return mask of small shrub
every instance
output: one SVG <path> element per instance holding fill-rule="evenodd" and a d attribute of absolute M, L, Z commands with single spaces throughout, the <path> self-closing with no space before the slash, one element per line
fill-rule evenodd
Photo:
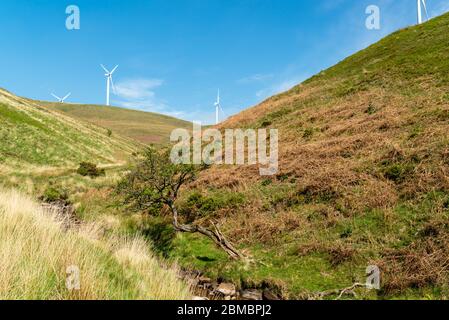
<path fill-rule="evenodd" d="M 263 121 L 261 125 L 262 128 L 265 128 L 271 126 L 272 122 L 270 121 Z"/>
<path fill-rule="evenodd" d="M 374 106 L 370 104 L 366 110 L 365 113 L 369 115 L 372 115 L 376 113 L 377 111 L 377 110 Z"/>
<path fill-rule="evenodd" d="M 353 153 L 350 151 L 343 151 L 340 153 L 341 157 L 342 157 L 346 159 L 352 158 L 353 157 Z"/>
<path fill-rule="evenodd" d="M 305 139 L 309 139 L 313 136 L 314 132 L 315 131 L 311 128 L 307 128 L 307 130 L 306 128 L 303 134 L 303 138 Z"/>
<path fill-rule="evenodd" d="M 99 177 L 101 176 L 105 176 L 105 170 L 103 169 L 98 168 L 95 164 L 87 162 L 82 162 L 79 167 L 77 171 L 78 174 L 82 176 L 87 176 L 93 178 Z"/>
<path fill-rule="evenodd" d="M 289 174 L 278 174 L 280 175 L 276 175 L 278 176 L 276 177 L 278 181 L 284 182 L 288 180 L 289 178 Z"/>
<path fill-rule="evenodd" d="M 267 186 L 272 184 L 272 180 L 270 179 L 266 179 L 262 181 L 262 186 Z"/>
<path fill-rule="evenodd" d="M 313 186 L 306 186 L 297 191 L 297 196 L 300 202 L 307 204 L 316 203 L 328 203 L 333 202 L 340 197 L 339 193 L 331 188 L 317 188 Z"/>
<path fill-rule="evenodd" d="M 398 182 L 402 182 L 411 172 L 413 168 L 409 165 L 400 163 L 396 163 L 389 166 L 384 169 L 384 177 L 388 179 L 398 183 Z"/>
<path fill-rule="evenodd" d="M 342 239 L 346 239 L 351 237 L 353 233 L 353 230 L 351 226 L 348 226 L 343 229 L 343 230 L 340 234 L 340 238 Z"/>
<path fill-rule="evenodd" d="M 195 191 L 188 197 L 184 205 L 179 209 L 187 215 L 188 214 L 196 216 L 190 218 L 194 218 L 200 216 L 207 216 L 212 214 L 221 209 L 233 209 L 237 208 L 245 203 L 245 196 L 239 193 L 223 192 L 219 192 L 210 194 L 206 196 L 197 191 Z"/>
<path fill-rule="evenodd" d="M 69 197 L 67 191 L 53 186 L 49 186 L 44 192 L 42 196 L 41 195 L 40 200 L 46 203 L 50 203 L 61 202 L 67 203 Z"/>
<path fill-rule="evenodd" d="M 112 136 L 112 130 L 108 129 L 107 130 L 107 136 L 110 137 Z"/>
<path fill-rule="evenodd" d="M 390 123 L 386 122 L 385 122 L 379 126 L 379 131 L 384 131 L 382 132 L 388 131 L 391 127 Z"/>

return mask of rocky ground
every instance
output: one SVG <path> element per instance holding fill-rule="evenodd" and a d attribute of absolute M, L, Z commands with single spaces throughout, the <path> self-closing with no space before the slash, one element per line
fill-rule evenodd
<path fill-rule="evenodd" d="M 198 272 L 186 271 L 181 271 L 181 277 L 189 282 L 192 286 L 194 295 L 193 300 L 243 300 L 250 301 L 273 300 L 281 300 L 281 298 L 268 289 L 258 289 L 250 288 L 238 289 L 236 285 L 228 282 L 223 282 L 218 280 L 214 280 L 203 275 Z"/>

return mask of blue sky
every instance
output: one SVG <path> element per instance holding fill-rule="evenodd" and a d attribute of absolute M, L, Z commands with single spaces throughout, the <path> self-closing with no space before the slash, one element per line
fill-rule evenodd
<path fill-rule="evenodd" d="M 52 100 L 51 91 L 61 96 L 72 91 L 71 102 L 105 104 L 105 78 L 99 64 L 103 63 L 109 68 L 120 64 L 114 78 L 118 93 L 110 98 L 114 105 L 163 113 L 211 124 L 214 118 L 214 103 L 218 88 L 221 88 L 223 108 L 227 116 L 254 105 L 272 95 L 287 89 L 396 30 L 416 23 L 416 0 L 163 0 L 14 0 L 2 0 L 0 12 L 0 27 L 2 46 L 0 53 L 0 86 L 19 95 L 41 100 Z M 366 7 L 373 4 L 381 8 L 381 30 L 369 30 L 365 27 Z M 66 6 L 76 4 L 81 10 L 81 30 L 71 31 L 66 29 Z M 449 10 L 449 0 L 428 0 L 430 16 L 435 16 Z"/>

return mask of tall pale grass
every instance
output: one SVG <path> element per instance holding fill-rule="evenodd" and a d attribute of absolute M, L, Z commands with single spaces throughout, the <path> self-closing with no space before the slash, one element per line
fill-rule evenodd
<path fill-rule="evenodd" d="M 36 203 L 19 192 L 0 190 L 0 299 L 37 299 L 41 300 L 76 299 L 85 299 L 89 300 L 100 299 L 186 299 L 190 297 L 188 287 L 178 279 L 176 269 L 163 268 L 151 254 L 145 241 L 137 238 L 127 239 L 105 238 L 94 225 L 67 231 L 62 228 L 62 223 L 53 215 L 45 211 Z M 80 269 L 80 290 L 71 291 L 66 288 L 67 270 L 71 265 Z"/>

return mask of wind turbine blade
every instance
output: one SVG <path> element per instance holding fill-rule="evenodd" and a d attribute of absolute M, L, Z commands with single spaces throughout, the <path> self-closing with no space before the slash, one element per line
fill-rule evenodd
<path fill-rule="evenodd" d="M 65 100 L 71 96 L 71 93 L 70 93 L 66 95 L 62 100 Z"/>
<path fill-rule="evenodd" d="M 59 101 L 61 100 L 61 98 L 52 93 L 51 94 L 52 96 Z"/>
<path fill-rule="evenodd" d="M 111 74 L 112 74 L 116 71 L 119 66 L 118 64 L 110 73 Z"/>
<path fill-rule="evenodd" d="M 220 104 L 219 107 L 221 111 L 225 118 L 227 118 L 227 114 L 226 114 Z"/>
<path fill-rule="evenodd" d="M 105 67 L 103 64 L 99 65 L 103 68 L 106 73 L 110 73 L 109 72 Z"/>
<path fill-rule="evenodd" d="M 429 18 L 428 12 L 427 8 L 426 1 L 424 0 L 422 0 L 422 2 L 425 12 L 427 21 Z"/>

